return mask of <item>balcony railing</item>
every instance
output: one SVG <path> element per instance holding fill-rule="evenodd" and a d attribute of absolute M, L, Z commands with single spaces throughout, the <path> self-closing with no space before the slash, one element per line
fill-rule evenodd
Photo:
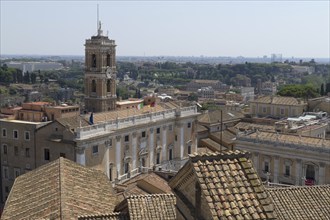
<path fill-rule="evenodd" d="M 178 109 L 174 109 L 145 114 L 141 115 L 127 117 L 125 118 L 117 119 L 106 121 L 101 122 L 96 124 L 83 127 L 78 127 L 76 133 L 76 139 L 85 139 L 91 136 L 95 136 L 110 132 L 111 131 L 123 128 L 130 127 L 134 125 L 142 124 L 146 124 L 152 122 L 174 118 L 176 117 L 178 111 L 180 111 L 181 117 L 198 114 L 197 111 L 197 107 L 193 106 Z"/>

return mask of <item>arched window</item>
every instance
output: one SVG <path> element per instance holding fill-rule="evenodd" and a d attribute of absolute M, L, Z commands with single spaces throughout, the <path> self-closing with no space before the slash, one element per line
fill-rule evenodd
<path fill-rule="evenodd" d="M 107 66 L 110 66 L 111 61 L 110 63 L 111 59 L 111 58 L 110 54 L 107 54 L 107 61 L 106 59 Z"/>
<path fill-rule="evenodd" d="M 111 92 L 110 88 L 111 86 L 111 81 L 109 80 L 107 80 L 107 92 Z"/>
<path fill-rule="evenodd" d="M 92 92 L 96 92 L 96 81 L 94 80 L 92 80 L 92 85 L 91 86 Z"/>
<path fill-rule="evenodd" d="M 96 55 L 94 54 L 92 54 L 92 67 L 96 67 Z"/>

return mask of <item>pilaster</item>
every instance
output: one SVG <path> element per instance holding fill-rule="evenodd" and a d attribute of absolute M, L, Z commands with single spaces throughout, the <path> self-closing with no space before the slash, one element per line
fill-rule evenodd
<path fill-rule="evenodd" d="M 296 169 L 295 173 L 296 177 L 295 185 L 303 185 L 301 184 L 302 180 L 302 160 L 300 159 L 296 159 L 296 161 L 295 165 Z"/>
<path fill-rule="evenodd" d="M 116 162 L 117 178 L 121 175 L 121 136 L 116 136 Z"/>

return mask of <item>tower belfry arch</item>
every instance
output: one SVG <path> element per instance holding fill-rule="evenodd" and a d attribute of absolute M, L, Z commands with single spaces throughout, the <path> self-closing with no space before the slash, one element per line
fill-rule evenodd
<path fill-rule="evenodd" d="M 87 39 L 84 46 L 85 46 L 85 110 L 91 112 L 99 112 L 115 110 L 116 106 L 116 74 L 117 76 L 116 67 L 116 46 L 115 41 L 108 38 L 108 36 L 104 36 L 100 21 L 99 20 L 99 14 L 97 8 L 97 35 Z"/>

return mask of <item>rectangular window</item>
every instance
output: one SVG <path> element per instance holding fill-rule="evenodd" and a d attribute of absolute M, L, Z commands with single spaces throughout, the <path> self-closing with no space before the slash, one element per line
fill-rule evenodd
<path fill-rule="evenodd" d="M 289 165 L 285 165 L 285 176 L 290 176 L 290 166 Z"/>
<path fill-rule="evenodd" d="M 16 179 L 19 175 L 20 177 L 20 168 L 14 168 L 14 173 Z"/>
<path fill-rule="evenodd" d="M 4 127 L 2 130 L 2 137 L 6 137 L 7 135 L 7 131 Z"/>
<path fill-rule="evenodd" d="M 266 107 L 263 107 L 262 109 L 263 113 L 266 113 Z"/>
<path fill-rule="evenodd" d="M 125 174 L 128 173 L 129 169 L 129 163 L 125 163 L 124 166 L 124 170 Z"/>
<path fill-rule="evenodd" d="M 44 149 L 44 160 L 49 161 L 50 159 L 50 153 L 49 149 Z"/>
<path fill-rule="evenodd" d="M 129 140 L 129 135 L 126 135 L 125 138 L 125 142 L 128 142 Z"/>
<path fill-rule="evenodd" d="M 173 156 L 173 150 L 171 149 L 169 149 L 169 160 L 172 160 Z"/>
<path fill-rule="evenodd" d="M 7 179 L 9 178 L 8 167 L 3 167 L 4 178 Z"/>
<path fill-rule="evenodd" d="M 156 162 L 156 164 L 160 164 L 160 153 L 157 153 Z"/>
<path fill-rule="evenodd" d="M 9 193 L 9 187 L 7 186 L 5 186 L 5 192 L 8 193 Z"/>
<path fill-rule="evenodd" d="M 109 142 L 109 146 L 112 146 L 112 139 L 110 137 Z"/>
<path fill-rule="evenodd" d="M 280 114 L 283 115 L 284 113 L 284 109 L 280 109 Z"/>
<path fill-rule="evenodd" d="M 13 137 L 14 139 L 18 139 L 18 132 L 19 131 L 15 130 L 13 132 Z"/>
<path fill-rule="evenodd" d="M 30 149 L 29 148 L 25 148 L 25 155 L 26 157 L 30 157 Z"/>
<path fill-rule="evenodd" d="M 269 172 L 269 162 L 267 161 L 265 161 L 264 166 L 264 172 Z"/>
<path fill-rule="evenodd" d="M 14 146 L 14 155 L 17 156 L 19 155 L 18 147 L 16 146 Z"/>
<path fill-rule="evenodd" d="M 30 140 L 30 132 L 29 131 L 25 131 L 25 140 Z"/>
<path fill-rule="evenodd" d="M 191 124 L 190 121 L 187 125 L 188 128 L 191 128 Z"/>
<path fill-rule="evenodd" d="M 109 180 L 112 181 L 112 168 L 110 166 L 109 171 Z"/>
<path fill-rule="evenodd" d="M 175 135 L 175 141 L 177 141 L 177 135 Z"/>
<path fill-rule="evenodd" d="M 145 136 L 146 138 L 146 132 L 144 130 L 141 135 L 143 139 Z"/>
<path fill-rule="evenodd" d="M 95 154 L 99 153 L 98 152 L 98 145 L 94 145 L 92 149 L 92 153 Z"/>
<path fill-rule="evenodd" d="M 191 154 L 191 145 L 189 145 L 188 148 L 188 154 Z"/>
<path fill-rule="evenodd" d="M 4 144 L 3 147 L 3 154 L 6 155 L 7 155 L 8 151 L 8 148 L 6 144 Z"/>
<path fill-rule="evenodd" d="M 172 131 L 173 130 L 173 126 L 171 125 L 169 125 L 169 131 Z"/>
<path fill-rule="evenodd" d="M 157 128 L 156 131 L 157 134 L 161 133 L 160 132 L 160 128 Z"/>

